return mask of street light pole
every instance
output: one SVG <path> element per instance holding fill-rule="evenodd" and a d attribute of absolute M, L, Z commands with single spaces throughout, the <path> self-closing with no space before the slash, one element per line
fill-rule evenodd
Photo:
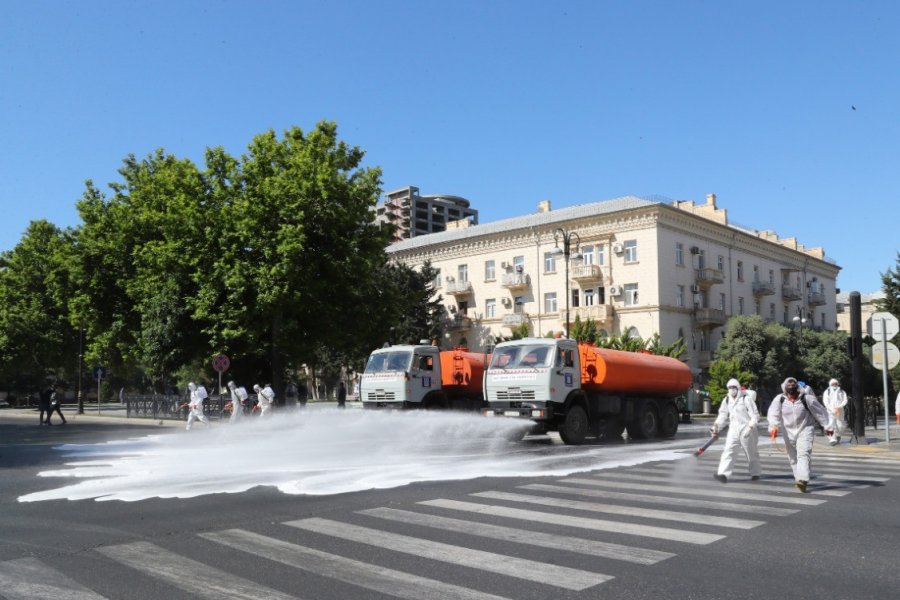
<path fill-rule="evenodd" d="M 803 307 L 797 307 L 797 316 L 793 317 L 793 321 L 798 324 L 799 328 L 798 345 L 799 351 L 802 352 L 802 338 L 803 324 L 808 321 L 803 315 L 804 310 Z"/>
<path fill-rule="evenodd" d="M 570 258 L 577 258 L 581 256 L 580 251 L 580 237 L 576 232 L 572 232 L 558 227 L 554 232 L 555 249 L 551 252 L 556 255 L 562 253 L 564 257 L 565 267 L 565 285 L 566 307 L 566 338 L 570 337 L 570 305 L 569 262 Z M 571 252 L 573 239 L 575 246 L 575 252 Z M 564 246 L 560 249 L 559 242 L 561 238 Z"/>
<path fill-rule="evenodd" d="M 83 328 L 79 327 L 79 339 L 78 362 L 78 389 L 77 393 L 78 411 L 77 409 L 78 414 L 84 414 L 83 398 L 82 391 L 82 378 L 83 356 Z"/>

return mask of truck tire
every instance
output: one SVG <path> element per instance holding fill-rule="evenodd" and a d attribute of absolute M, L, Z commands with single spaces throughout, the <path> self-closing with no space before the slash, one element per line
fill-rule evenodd
<path fill-rule="evenodd" d="M 659 436 L 665 438 L 673 437 L 677 431 L 680 418 L 677 408 L 672 404 L 670 403 L 663 406 L 660 417 Z"/>
<path fill-rule="evenodd" d="M 583 407 L 579 405 L 572 405 L 565 414 L 559 427 L 559 433 L 562 440 L 565 444 L 572 445 L 579 445 L 583 443 L 589 427 L 587 415 Z"/>
<path fill-rule="evenodd" d="M 637 416 L 631 421 L 626 424 L 629 437 L 636 439 L 646 439 L 655 437 L 659 429 L 659 418 L 656 407 L 652 402 L 645 402 L 641 407 Z"/>

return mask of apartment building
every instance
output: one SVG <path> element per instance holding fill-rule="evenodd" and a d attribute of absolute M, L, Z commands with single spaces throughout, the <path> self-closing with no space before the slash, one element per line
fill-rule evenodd
<path fill-rule="evenodd" d="M 466 225 L 478 223 L 478 211 L 470 207 L 470 202 L 463 197 L 450 195 L 420 195 L 417 187 L 409 186 L 386 193 L 384 202 L 376 206 L 376 223 L 390 223 L 396 227 L 392 243 L 422 235 L 438 232 L 454 227 L 454 223 L 462 222 Z"/>
<path fill-rule="evenodd" d="M 443 345 L 452 346 L 464 340 L 472 349 L 484 349 L 516 327 L 527 324 L 532 335 L 541 336 L 565 331 L 567 317 L 594 320 L 605 335 L 626 333 L 647 338 L 658 332 L 664 344 L 684 339 L 688 348 L 684 358 L 697 373 L 708 366 L 730 315 L 755 315 L 790 326 L 833 330 L 836 326 L 835 281 L 840 268 L 819 247 L 807 248 L 791 237 L 781 238 L 775 232 L 749 229 L 728 222 L 727 211 L 716 206 L 716 195 L 709 194 L 705 203 L 625 197 L 551 211 L 550 201 L 541 202 L 536 213 L 404 240 L 387 248 L 393 259 L 415 268 L 429 261 L 440 272 L 437 286 L 450 315 Z"/>

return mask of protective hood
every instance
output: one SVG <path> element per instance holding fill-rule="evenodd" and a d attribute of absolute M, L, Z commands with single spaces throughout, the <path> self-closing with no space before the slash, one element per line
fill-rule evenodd
<path fill-rule="evenodd" d="M 799 383 L 796 379 L 792 377 L 787 377 L 781 385 L 781 388 L 784 393 L 786 393 L 786 389 L 787 385 L 789 382 L 794 383 Z"/>
<path fill-rule="evenodd" d="M 834 378 L 831 378 L 829 382 L 829 386 L 834 385 L 840 385 L 838 380 Z"/>
<path fill-rule="evenodd" d="M 734 378 L 732 378 L 727 382 L 726 387 L 736 387 L 740 390 L 741 386 L 738 380 Z"/>

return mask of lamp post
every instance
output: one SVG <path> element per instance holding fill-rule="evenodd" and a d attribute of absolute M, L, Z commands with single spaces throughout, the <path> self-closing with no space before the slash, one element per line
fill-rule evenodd
<path fill-rule="evenodd" d="M 83 356 L 83 328 L 79 327 L 79 339 L 78 362 L 78 391 L 77 389 L 78 414 L 84 414 L 84 410 L 82 390 L 82 378 Z"/>
<path fill-rule="evenodd" d="M 565 285 L 566 307 L 566 337 L 569 338 L 570 332 L 570 317 L 569 313 L 570 305 L 569 262 L 570 258 L 580 258 L 580 238 L 576 232 L 572 232 L 558 227 L 554 232 L 554 238 L 555 246 L 552 252 L 555 255 L 563 254 L 565 265 Z M 559 244 L 561 238 L 563 245 L 561 249 Z M 574 252 L 571 251 L 574 239 Z"/>
<path fill-rule="evenodd" d="M 792 321 L 798 325 L 799 329 L 798 346 L 801 353 L 802 351 L 802 338 L 803 324 L 807 322 L 807 318 L 802 315 L 804 315 L 804 311 L 803 307 L 797 307 L 797 315 L 792 318 Z"/>

